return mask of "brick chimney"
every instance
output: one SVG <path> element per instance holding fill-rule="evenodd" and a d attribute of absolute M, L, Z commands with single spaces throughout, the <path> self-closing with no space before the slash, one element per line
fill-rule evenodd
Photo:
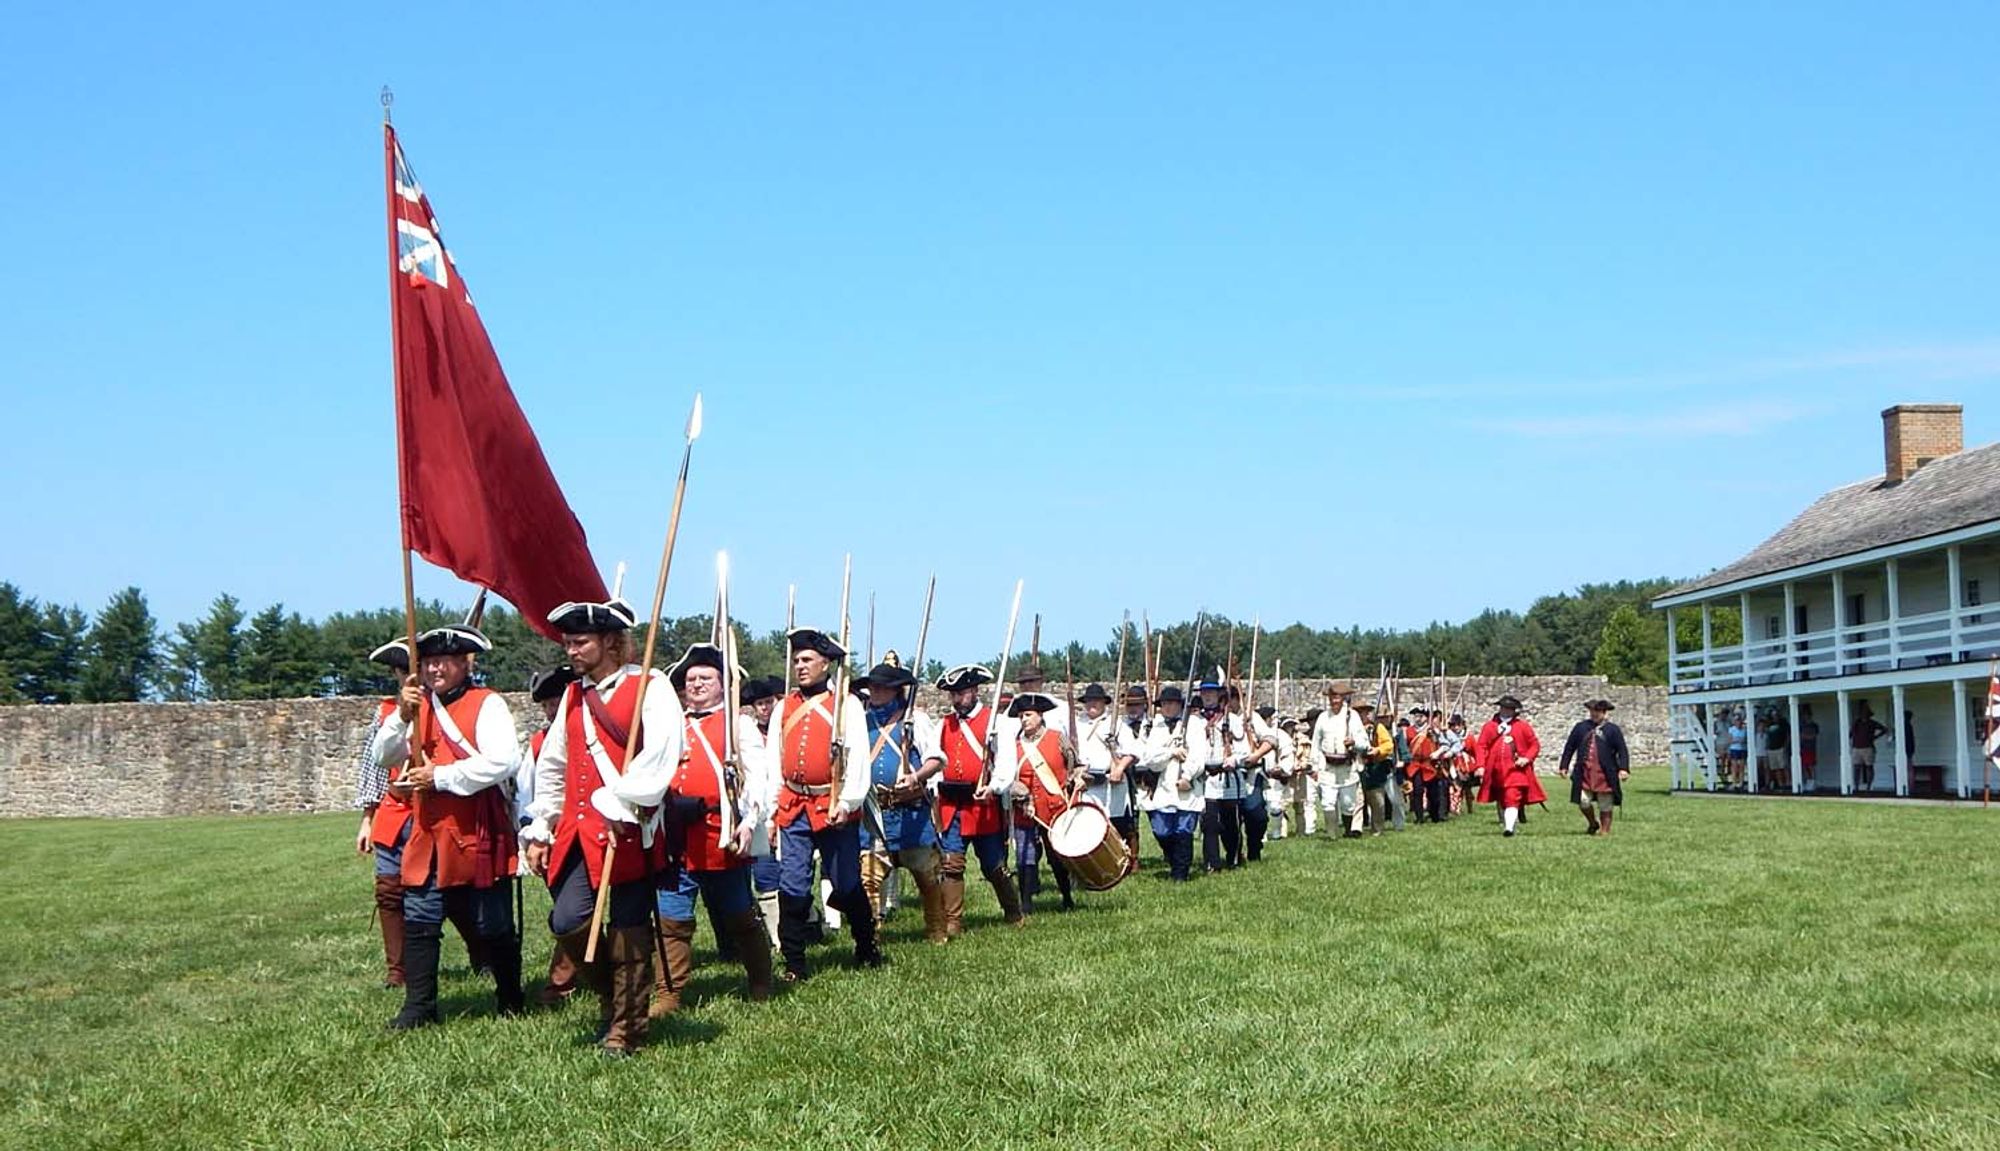
<path fill-rule="evenodd" d="M 1962 404 L 1899 404 L 1883 411 L 1885 462 L 1885 485 L 1898 484 L 1932 461 L 1961 452 L 1963 445 Z"/>

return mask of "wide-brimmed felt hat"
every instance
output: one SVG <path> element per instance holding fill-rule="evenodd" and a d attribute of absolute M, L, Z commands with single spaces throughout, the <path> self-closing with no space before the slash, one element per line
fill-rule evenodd
<path fill-rule="evenodd" d="M 1025 685 L 1031 683 L 1045 683 L 1047 679 L 1046 675 L 1040 665 L 1031 664 L 1017 672 L 1016 685 Z"/>
<path fill-rule="evenodd" d="M 573 601 L 562 604 L 548 614 L 547 621 L 559 631 L 569 635 L 602 634 L 628 630 L 636 625 L 636 612 L 632 605 L 620 597 L 615 596 L 603 601 Z"/>
<path fill-rule="evenodd" d="M 1325 689 L 1325 693 L 1328 697 L 1353 695 L 1354 691 L 1353 684 L 1349 680 L 1330 680 Z"/>
<path fill-rule="evenodd" d="M 537 671 L 531 674 L 528 683 L 528 690 L 533 702 L 545 702 L 557 698 L 577 677 L 573 671 L 565 667 Z"/>
<path fill-rule="evenodd" d="M 470 655 L 490 651 L 493 645 L 478 629 L 462 624 L 451 624 L 432 629 L 417 636 L 417 650 L 419 657 L 453 655 Z"/>
<path fill-rule="evenodd" d="M 1363 700 L 1354 702 L 1350 706 L 1351 710 L 1358 711 L 1367 711 L 1372 712 L 1376 710 L 1376 705 L 1370 701 Z"/>
<path fill-rule="evenodd" d="M 1017 717 L 1027 711 L 1046 713 L 1056 709 L 1056 701 L 1045 693 L 1033 692 L 1023 692 L 1013 698 L 1005 713 L 1011 717 Z"/>
<path fill-rule="evenodd" d="M 935 685 L 940 691 L 955 692 L 984 685 L 993 682 L 993 673 L 984 666 L 976 664 L 965 664 L 951 668 L 938 678 Z"/>
<path fill-rule="evenodd" d="M 885 660 L 857 678 L 855 682 L 858 690 L 873 687 L 885 687 L 893 690 L 906 688 L 916 683 L 916 677 L 909 669 Z"/>
<path fill-rule="evenodd" d="M 1079 697 L 1080 702 L 1111 702 L 1112 697 L 1103 685 L 1098 683 L 1092 683 L 1087 685 Z"/>
<path fill-rule="evenodd" d="M 1163 704 L 1167 702 L 1185 703 L 1185 696 L 1181 686 L 1174 684 L 1170 684 L 1161 688 L 1156 702 Z"/>
<path fill-rule="evenodd" d="M 1140 684 L 1132 684 L 1125 688 L 1123 695 L 1123 701 L 1128 704 L 1135 703 L 1144 704 L 1151 703 L 1150 698 L 1145 687 Z"/>

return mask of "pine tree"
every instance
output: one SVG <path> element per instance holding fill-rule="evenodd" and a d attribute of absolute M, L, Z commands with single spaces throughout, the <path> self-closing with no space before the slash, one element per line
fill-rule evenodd
<path fill-rule="evenodd" d="M 239 699 L 242 672 L 241 661 L 246 638 L 242 626 L 244 617 L 238 600 L 224 592 L 214 600 L 207 616 L 195 624 L 180 623 L 169 646 L 168 696 L 181 701 Z"/>
<path fill-rule="evenodd" d="M 132 702 L 147 697 L 159 672 L 158 630 L 141 590 L 131 586 L 114 595 L 97 617 L 85 641 L 86 661 L 81 686 L 81 699 L 90 702 Z"/>

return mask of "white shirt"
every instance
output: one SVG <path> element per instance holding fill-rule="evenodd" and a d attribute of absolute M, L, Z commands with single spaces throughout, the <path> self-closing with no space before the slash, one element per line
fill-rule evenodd
<path fill-rule="evenodd" d="M 840 712 L 834 712 L 827 700 L 834 692 L 830 689 L 810 698 L 807 706 L 821 709 L 821 714 L 836 717 L 844 756 L 837 788 L 833 794 L 834 806 L 849 812 L 859 811 L 869 787 L 867 732 L 865 709 L 860 699 L 850 692 L 841 693 Z M 776 812 L 779 788 L 783 785 L 782 765 L 783 737 L 786 708 L 790 700 L 788 696 L 779 700 L 773 710 L 768 736 L 762 750 L 761 781 L 768 810 Z"/>
<path fill-rule="evenodd" d="M 1201 763 L 1191 748 L 1185 762 L 1174 759 L 1175 748 L 1183 744 L 1187 718 L 1185 712 L 1170 723 L 1164 716 L 1150 717 L 1142 726 L 1142 736 L 1136 744 L 1131 738 L 1129 726 L 1122 721 L 1120 726 L 1121 754 L 1133 754 L 1128 748 L 1139 745 L 1145 752 L 1135 766 L 1158 771 L 1160 776 L 1157 786 L 1148 792 L 1142 791 L 1140 801 L 1141 809 L 1148 812 L 1189 813 L 1204 810 L 1205 801 L 1200 783 Z"/>
<path fill-rule="evenodd" d="M 684 742 L 683 714 L 675 691 L 662 670 L 651 670 L 638 723 L 644 735 L 642 747 L 621 772 L 612 767 L 601 746 L 572 749 L 568 744 L 568 713 L 573 692 L 564 692 L 535 768 L 534 800 L 529 810 L 530 822 L 520 834 L 527 842 L 551 842 L 552 829 L 563 816 L 567 772 L 573 759 L 598 771 L 602 800 L 593 792 L 593 803 L 616 811 L 625 822 L 639 822 L 635 808 L 658 806 L 681 759 Z M 608 699 L 628 677 L 641 672 L 637 664 L 628 664 L 595 683 L 600 695 Z M 600 741 L 594 720 L 586 706 L 581 716 L 588 744 Z M 587 679 L 580 687 L 586 691 L 593 686 Z"/>
<path fill-rule="evenodd" d="M 1361 753 L 1369 747 L 1370 741 L 1365 725 L 1352 707 L 1343 707 L 1339 712 L 1325 711 L 1315 721 L 1312 738 L 1313 753 L 1320 758 L 1317 768 L 1331 774 L 1336 786 L 1348 786 L 1359 781 Z M 1332 764 L 1324 762 L 1328 756 L 1352 756 L 1346 764 Z"/>
<path fill-rule="evenodd" d="M 1116 738 L 1116 717 L 1109 710 L 1094 719 L 1082 714 L 1077 717 L 1077 758 L 1085 777 L 1086 786 L 1085 795 L 1102 806 L 1110 817 L 1121 817 L 1127 814 L 1130 806 L 1130 786 L 1124 778 L 1114 785 L 1107 778 L 1116 754 L 1112 746 Z"/>
<path fill-rule="evenodd" d="M 1220 709 L 1211 717 L 1197 710 L 1189 714 L 1187 739 L 1189 750 L 1188 763 L 1202 772 L 1202 783 L 1205 797 L 1210 800 L 1240 799 L 1243 780 L 1239 767 L 1250 746 L 1245 737 L 1241 717 Z M 1217 763 L 1231 769 L 1211 774 L 1207 773 L 1206 768 Z"/>
<path fill-rule="evenodd" d="M 513 777 L 518 769 L 520 754 L 518 736 L 511 711 L 498 693 L 491 693 L 481 702 L 473 732 L 463 733 L 477 746 L 459 746 L 455 749 L 463 758 L 451 763 L 433 763 L 433 785 L 437 790 L 468 797 Z M 370 747 L 378 763 L 389 764 L 405 761 L 409 755 L 409 724 L 404 721 L 398 708 L 379 725 Z M 430 703 L 441 728 L 449 718 L 433 694 Z"/>

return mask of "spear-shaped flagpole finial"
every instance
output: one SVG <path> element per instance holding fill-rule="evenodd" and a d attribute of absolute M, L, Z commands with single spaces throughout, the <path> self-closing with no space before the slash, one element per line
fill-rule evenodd
<path fill-rule="evenodd" d="M 691 445 L 701 435 L 703 414 L 702 394 L 698 392 L 695 397 L 691 411 L 686 426 L 685 439 Z"/>
<path fill-rule="evenodd" d="M 383 120 L 385 124 L 391 121 L 391 109 L 394 98 L 393 90 L 386 83 L 380 90 L 380 101 L 383 112 Z"/>

